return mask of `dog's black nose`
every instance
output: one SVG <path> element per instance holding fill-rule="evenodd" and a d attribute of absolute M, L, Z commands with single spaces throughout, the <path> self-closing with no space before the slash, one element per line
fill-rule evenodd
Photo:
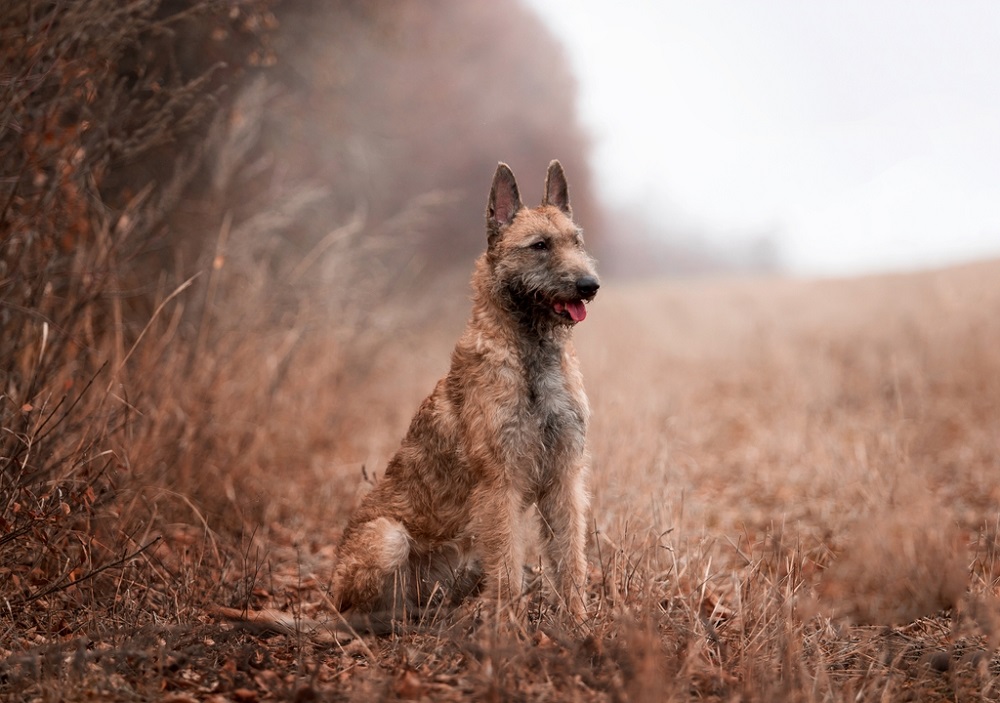
<path fill-rule="evenodd" d="M 576 286 L 577 290 L 581 297 L 586 298 L 593 296 L 601 286 L 598 280 L 595 276 L 585 275 L 576 280 Z"/>

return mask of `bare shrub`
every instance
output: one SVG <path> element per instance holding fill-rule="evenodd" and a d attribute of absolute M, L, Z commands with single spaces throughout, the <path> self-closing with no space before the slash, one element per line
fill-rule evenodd
<path fill-rule="evenodd" d="M 15 618 L 16 644 L 34 632 L 39 642 L 80 630 L 110 634 L 150 617 L 149 600 L 161 599 L 165 573 L 146 569 L 140 579 L 133 568 L 137 559 L 149 560 L 157 539 L 146 530 L 125 530 L 121 490 L 143 464 L 130 443 L 146 431 L 131 377 L 149 374 L 152 368 L 135 366 L 144 344 L 161 349 L 181 286 L 143 278 L 143 257 L 198 167 L 200 133 L 219 105 L 217 79 L 223 67 L 213 61 L 183 66 L 177 60 L 177 29 L 188 23 L 210 31 L 241 31 L 233 13 L 214 3 L 98 2 L 58 4 L 12 1 L 0 13 L 0 46 L 5 71 L 0 86 L 0 270 L 0 486 L 0 596 Z M 147 163 L 166 148 L 176 157 L 161 174 L 140 177 L 139 162 Z M 126 173 L 137 178 L 124 186 Z"/>

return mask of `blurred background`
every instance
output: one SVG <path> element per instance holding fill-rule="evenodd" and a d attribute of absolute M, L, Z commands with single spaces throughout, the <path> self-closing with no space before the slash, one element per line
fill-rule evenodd
<path fill-rule="evenodd" d="M 527 0 L 566 51 L 573 74 L 579 78 L 579 118 L 591 138 L 595 188 L 602 204 L 641 219 L 655 242 L 687 243 L 721 255 L 804 275 L 839 275 L 931 267 L 1000 254 L 1000 72 L 1000 6 L 990 2 L 910 3 L 900 0 L 808 4 L 780 1 L 748 4 L 727 0 L 691 3 L 630 0 L 610 5 L 592 0 Z"/>
<path fill-rule="evenodd" d="M 519 175 L 528 201 L 537 196 L 540 164 L 554 156 L 566 161 L 579 217 L 591 234 L 606 273 L 641 276 L 760 270 L 820 277 L 918 269 L 1000 255 L 1000 135 L 1000 76 L 991 68 L 1000 62 L 1000 9 L 991 3 L 931 4 L 849 2 L 827 7 L 775 2 L 752 8 L 733 2 L 651 4 L 636 0 L 614 5 L 564 0 L 507 0 L 486 6 L 436 2 L 417 8 L 368 6 L 351 10 L 303 3 L 282 5 L 274 80 L 307 102 L 284 108 L 301 122 L 286 146 L 307 148 L 309 156 L 289 158 L 309 177 L 328 183 L 334 170 L 342 209 L 364 204 L 369 221 L 380 221 L 408 206 L 425 214 L 427 265 L 440 265 L 450 254 L 462 260 L 478 252 L 482 185 L 496 160 L 508 161 Z"/>

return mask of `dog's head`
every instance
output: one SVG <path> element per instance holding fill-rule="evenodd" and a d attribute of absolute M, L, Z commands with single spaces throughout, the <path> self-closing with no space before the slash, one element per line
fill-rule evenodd
<path fill-rule="evenodd" d="M 534 209 L 522 206 L 514 174 L 506 164 L 500 162 L 494 176 L 486 212 L 488 243 L 486 258 L 499 294 L 508 301 L 515 311 L 535 322 L 550 321 L 570 325 L 583 321 L 587 313 L 585 304 L 594 298 L 600 285 L 594 261 L 585 249 L 582 231 L 573 221 L 566 178 L 559 162 L 553 160 L 548 167 L 542 204 Z"/>

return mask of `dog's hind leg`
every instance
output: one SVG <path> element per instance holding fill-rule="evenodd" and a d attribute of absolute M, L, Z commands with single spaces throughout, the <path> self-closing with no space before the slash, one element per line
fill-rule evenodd
<path fill-rule="evenodd" d="M 405 585 L 397 583 L 403 566 L 408 563 L 411 546 L 411 536 L 403 524 L 396 520 L 385 517 L 379 517 L 351 528 L 342 545 L 338 556 L 339 562 L 335 572 L 333 587 L 335 606 L 342 612 L 350 608 L 367 612 L 386 609 L 401 600 L 393 592 L 400 596 Z"/>

